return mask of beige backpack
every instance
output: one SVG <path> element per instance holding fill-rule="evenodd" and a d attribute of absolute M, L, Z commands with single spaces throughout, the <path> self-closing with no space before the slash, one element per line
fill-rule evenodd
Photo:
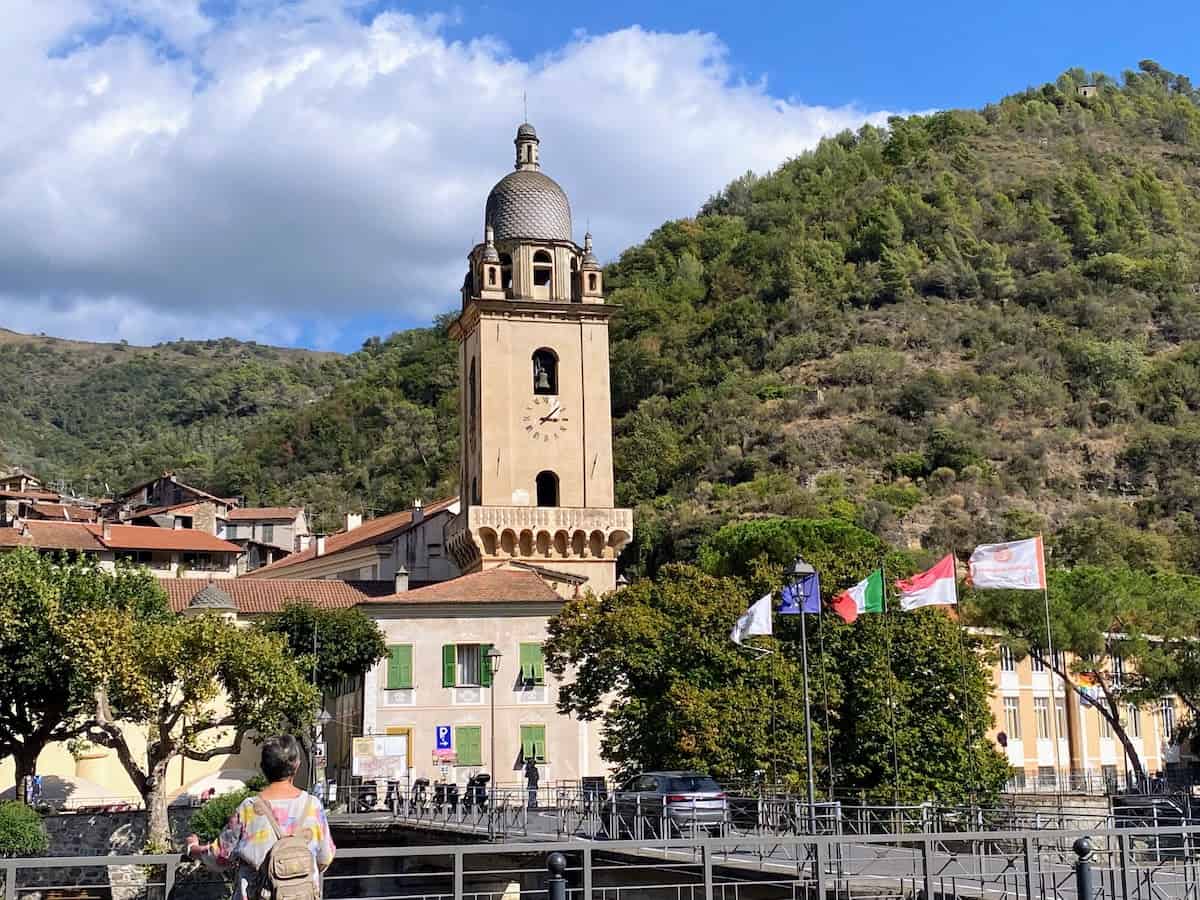
<path fill-rule="evenodd" d="M 281 829 L 268 803 L 259 797 L 255 797 L 253 803 L 254 812 L 267 819 L 277 839 L 259 868 L 249 900 L 320 900 L 316 877 L 316 863 L 309 846 L 310 829 L 304 829 L 301 834 L 285 834 Z"/>

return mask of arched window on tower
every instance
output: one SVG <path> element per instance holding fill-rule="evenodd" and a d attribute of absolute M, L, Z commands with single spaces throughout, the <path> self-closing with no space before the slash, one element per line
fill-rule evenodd
<path fill-rule="evenodd" d="M 540 348 L 532 356 L 533 394 L 544 395 L 557 395 L 558 391 L 557 374 L 557 355 L 551 350 L 547 348 Z"/>
<path fill-rule="evenodd" d="M 559 503 L 559 478 L 553 471 L 542 471 L 536 477 L 536 484 L 537 506 L 542 507 L 557 507 Z"/>
<path fill-rule="evenodd" d="M 533 297 L 549 299 L 553 277 L 553 261 L 549 252 L 545 250 L 539 250 L 534 253 L 533 260 Z"/>
<path fill-rule="evenodd" d="M 503 290 L 511 296 L 513 285 L 513 267 L 511 255 L 507 253 L 500 254 L 501 272 L 501 286 Z"/>

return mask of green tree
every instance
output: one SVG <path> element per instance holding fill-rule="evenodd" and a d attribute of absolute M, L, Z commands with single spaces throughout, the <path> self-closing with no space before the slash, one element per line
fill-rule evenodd
<path fill-rule="evenodd" d="M 740 648 L 728 638 L 732 625 L 746 609 L 749 594 L 737 580 L 708 576 L 690 566 L 673 565 L 663 568 L 655 580 L 643 579 L 599 599 L 590 593 L 568 601 L 550 624 L 546 651 L 547 669 L 566 680 L 559 691 L 560 712 L 602 722 L 601 751 L 622 777 L 649 768 L 699 768 L 723 780 L 752 780 L 758 773 L 773 772 L 781 779 L 797 779 L 804 770 L 803 707 L 799 694 L 801 677 L 793 661 L 777 653 L 766 655 Z M 769 638 L 761 639 L 764 647 L 773 645 Z"/>
<path fill-rule="evenodd" d="M 323 691 L 333 691 L 344 679 L 360 677 L 387 655 L 386 638 L 375 622 L 359 608 L 333 609 L 320 608 L 302 601 L 286 603 L 279 612 L 266 616 L 255 625 L 262 633 L 283 635 L 292 654 L 296 658 L 307 656 L 311 659 L 315 648 L 315 666 L 316 682 Z"/>
<path fill-rule="evenodd" d="M 35 772 L 37 757 L 48 744 L 80 736 L 94 705 L 93 686 L 73 654 L 63 652 L 65 630 L 76 617 L 98 610 L 124 610 L 147 619 L 161 619 L 169 615 L 165 596 L 154 580 L 143 571 L 122 568 L 111 574 L 84 560 L 54 559 L 26 549 L 0 554 L 0 757 L 14 757 L 16 784 Z"/>
<path fill-rule="evenodd" d="M 167 848 L 170 838 L 166 809 L 166 774 L 169 763 L 176 757 L 202 761 L 239 752 L 246 735 L 265 736 L 284 729 L 301 732 L 311 724 L 318 696 L 298 664 L 282 636 L 245 628 L 211 615 L 150 622 L 120 610 L 97 610 L 78 617 L 66 627 L 68 653 L 75 654 L 102 698 L 87 735 L 90 740 L 115 749 L 119 760 L 144 800 L 149 816 L 149 846 L 157 851 Z M 125 729 L 133 724 L 146 730 L 147 744 L 144 757 L 133 752 Z"/>

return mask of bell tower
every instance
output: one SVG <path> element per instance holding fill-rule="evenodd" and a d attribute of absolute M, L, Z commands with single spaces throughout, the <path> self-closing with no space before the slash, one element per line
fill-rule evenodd
<path fill-rule="evenodd" d="M 482 242 L 472 249 L 462 289 L 462 311 L 450 330 L 459 343 L 461 391 L 461 512 L 448 529 L 448 546 L 464 573 L 508 562 L 525 563 L 584 579 L 583 587 L 599 594 L 615 587 L 615 559 L 632 535 L 632 511 L 614 507 L 608 323 L 612 310 L 604 301 L 601 271 L 588 233 L 582 248 L 573 242 L 570 205 L 560 185 L 541 172 L 537 131 L 526 122 L 516 130 L 516 168 L 496 184 L 486 201 Z M 563 581 L 564 592 L 575 588 Z"/>

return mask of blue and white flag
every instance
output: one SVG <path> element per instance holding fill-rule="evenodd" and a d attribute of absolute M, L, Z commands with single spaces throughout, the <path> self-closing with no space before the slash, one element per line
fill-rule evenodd
<path fill-rule="evenodd" d="M 813 573 L 802 578 L 798 585 L 787 584 L 781 591 L 782 606 L 779 610 L 780 614 L 818 614 L 821 609 L 819 577 L 817 573 Z"/>

